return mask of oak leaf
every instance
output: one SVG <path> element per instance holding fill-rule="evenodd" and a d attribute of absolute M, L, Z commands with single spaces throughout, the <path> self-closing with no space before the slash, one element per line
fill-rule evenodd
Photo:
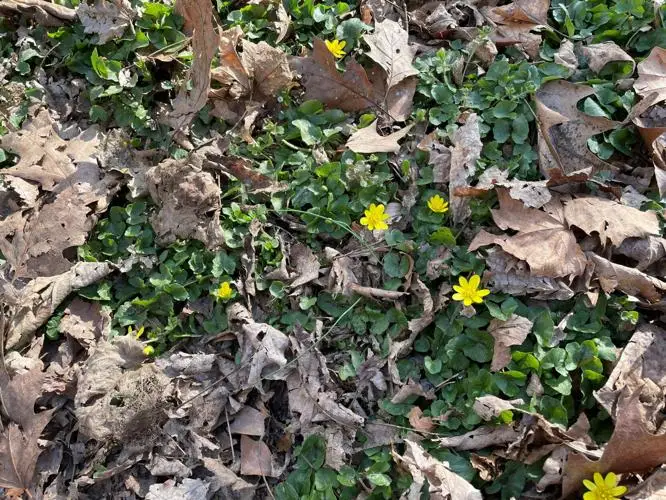
<path fill-rule="evenodd" d="M 98 35 L 97 45 L 102 45 L 113 39 L 121 37 L 135 16 L 130 4 L 127 0 L 96 0 L 93 6 L 86 3 L 80 3 L 76 11 L 85 33 Z"/>

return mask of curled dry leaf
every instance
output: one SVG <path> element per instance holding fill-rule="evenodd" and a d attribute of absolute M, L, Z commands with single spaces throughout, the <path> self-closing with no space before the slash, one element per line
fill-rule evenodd
<path fill-rule="evenodd" d="M 527 207 L 536 208 L 540 208 L 551 200 L 552 195 L 548 187 L 549 181 L 532 181 L 508 180 L 508 172 L 497 167 L 493 166 L 482 173 L 476 186 L 475 189 L 479 189 L 488 190 L 499 187 L 503 187 L 509 189 L 509 195 L 514 199 L 522 201 Z"/>
<path fill-rule="evenodd" d="M 510 426 L 502 425 L 504 426 L 481 427 L 459 436 L 446 437 L 437 439 L 437 442 L 444 448 L 451 448 L 463 451 L 475 450 L 502 445 L 514 442 L 520 438 L 523 434 L 521 431 Z"/>
<path fill-rule="evenodd" d="M 480 491 L 475 488 L 468 482 L 450 469 L 448 462 L 439 461 L 426 452 L 418 443 L 405 439 L 406 451 L 402 456 L 393 451 L 393 457 L 407 467 L 414 481 L 407 494 L 409 498 L 419 498 L 421 491 L 427 480 L 430 498 L 443 500 L 447 498 L 466 500 L 479 500 L 483 498 Z"/>
<path fill-rule="evenodd" d="M 513 313 L 508 320 L 504 321 L 496 319 L 491 320 L 488 328 L 488 332 L 494 339 L 494 348 L 493 357 L 491 363 L 491 371 L 497 371 L 507 366 L 511 360 L 510 346 L 519 345 L 523 343 L 530 332 L 532 328 L 533 323 L 528 319 Z"/>
<path fill-rule="evenodd" d="M 130 24 L 135 14 L 127 0 L 96 0 L 93 6 L 86 3 L 82 3 L 77 7 L 76 12 L 84 28 L 85 33 L 98 35 L 97 45 L 102 45 L 110 41 L 123 35 L 126 29 Z"/>
<path fill-rule="evenodd" d="M 377 131 L 377 126 L 378 120 L 376 120 L 366 127 L 358 130 L 350 136 L 346 144 L 349 149 L 357 153 L 368 153 L 387 152 L 397 153 L 400 149 L 399 140 L 406 136 L 413 126 L 412 124 L 386 136 L 380 136 Z"/>
<path fill-rule="evenodd" d="M 666 500 L 666 468 L 663 466 L 654 472 L 642 482 L 634 488 L 627 492 L 624 497 L 629 500 Z"/>
<path fill-rule="evenodd" d="M 599 74 L 607 64 L 615 62 L 627 62 L 631 64 L 631 71 L 629 75 L 633 74 L 636 65 L 632 57 L 627 54 L 624 50 L 612 41 L 588 45 L 582 47 L 582 53 L 588 60 L 588 66 L 594 73 Z"/>
<path fill-rule="evenodd" d="M 590 196 L 577 198 L 564 203 L 564 216 L 569 225 L 575 225 L 588 234 L 598 233 L 602 244 L 605 245 L 607 238 L 614 245 L 619 246 L 626 238 L 637 237 L 643 237 L 660 234 L 659 221 L 656 213 L 652 211 L 644 212 L 608 199 Z"/>
<path fill-rule="evenodd" d="M 58 4 L 43 0 L 0 0 L 0 13 L 4 16 L 21 15 L 30 17 L 43 26 L 50 27 L 57 27 L 62 26 L 76 19 L 76 10 Z"/>
<path fill-rule="evenodd" d="M 657 97 L 654 103 L 659 101 L 666 100 L 666 48 L 654 47 L 647 58 L 638 64 L 638 78 L 634 83 L 634 88 L 638 94 L 644 98 L 648 97 L 650 94 L 657 93 Z"/>
<path fill-rule="evenodd" d="M 628 257 L 636 261 L 636 269 L 643 271 L 651 265 L 666 256 L 666 239 L 652 236 L 644 238 L 626 238 L 618 248 L 614 249 L 614 253 Z"/>
<path fill-rule="evenodd" d="M 496 24 L 494 38 L 502 38 L 512 40 L 518 40 L 520 46 L 532 59 L 537 59 L 541 40 L 541 36 L 531 32 L 534 30 L 548 25 L 547 17 L 550 6 L 550 0 L 517 0 L 509 4 L 498 7 L 482 9 L 485 15 Z"/>
<path fill-rule="evenodd" d="M 620 290 L 629 295 L 642 297 L 651 302 L 658 302 L 664 293 L 666 293 L 666 282 L 648 275 L 634 268 L 614 263 L 598 255 L 588 252 L 587 254 L 591 262 L 594 262 L 594 275 L 598 280 L 601 287 L 606 293 L 610 293 L 615 290 Z"/>
<path fill-rule="evenodd" d="M 175 480 L 170 479 L 163 483 L 157 483 L 151 484 L 148 492 L 146 496 L 146 500 L 206 500 L 210 484 L 200 479 L 184 478 L 180 484 L 177 484 Z"/>
<path fill-rule="evenodd" d="M 110 326 L 111 320 L 109 313 L 102 310 L 101 306 L 99 302 L 89 302 L 76 298 L 68 305 L 60 322 L 59 327 L 60 332 L 65 334 L 76 340 L 81 346 L 89 350 L 107 333 Z"/>
<path fill-rule="evenodd" d="M 264 435 L 266 415 L 258 410 L 250 406 L 244 406 L 234 417 L 229 428 L 229 432 L 237 434 L 256 436 L 260 437 Z"/>
<path fill-rule="evenodd" d="M 469 249 L 473 251 L 482 246 L 496 244 L 511 255 L 527 262 L 533 275 L 553 278 L 580 275 L 585 268 L 586 259 L 574 236 L 565 224 L 562 204 L 555 198 L 545 206 L 543 211 L 526 207 L 519 201 L 512 199 L 507 190 L 500 188 L 497 192 L 500 205 L 499 209 L 492 210 L 493 220 L 503 230 L 512 229 L 519 232 L 515 236 L 494 235 L 482 230 L 470 244 Z"/>
<path fill-rule="evenodd" d="M 367 55 L 381 66 L 386 72 L 386 88 L 390 89 L 405 79 L 419 73 L 411 63 L 417 51 L 416 47 L 410 46 L 408 42 L 408 34 L 402 26 L 394 21 L 386 19 L 375 24 L 375 29 L 373 33 L 364 35 L 363 38 L 370 48 Z"/>
<path fill-rule="evenodd" d="M 431 417 L 424 417 L 423 412 L 419 406 L 415 406 L 409 411 L 408 418 L 409 422 L 413 429 L 424 432 L 432 432 L 436 426 Z"/>
<path fill-rule="evenodd" d="M 457 129 L 453 137 L 453 147 L 451 151 L 451 160 L 449 176 L 449 199 L 452 216 L 455 223 L 460 223 L 470 216 L 471 212 L 468 200 L 455 194 L 457 188 L 466 186 L 469 178 L 473 176 L 476 170 L 476 163 L 480 156 L 483 145 L 481 141 L 477 114 L 471 113 L 464 125 Z"/>
<path fill-rule="evenodd" d="M 200 171 L 190 164 L 171 159 L 167 159 L 146 172 L 145 177 L 151 197 L 160 209 L 151 217 L 151 223 L 159 241 L 163 244 L 173 243 L 178 239 L 192 238 L 201 241 L 209 248 L 219 247 L 223 243 L 223 239 L 219 218 L 221 208 L 220 199 L 220 188 L 210 173 Z"/>

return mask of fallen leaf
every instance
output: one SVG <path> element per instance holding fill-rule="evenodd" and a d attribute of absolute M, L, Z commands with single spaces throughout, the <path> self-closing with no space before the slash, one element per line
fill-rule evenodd
<path fill-rule="evenodd" d="M 235 414 L 229 428 L 229 432 L 237 434 L 256 436 L 260 437 L 264 435 L 265 429 L 265 424 L 264 422 L 267 416 L 258 410 L 250 406 L 245 406 L 236 414 Z"/>
<path fill-rule="evenodd" d="M 167 119 L 170 126 L 177 131 L 188 125 L 194 117 L 205 105 L 208 99 L 208 92 L 211 80 L 211 63 L 217 48 L 217 38 L 213 23 L 213 10 L 211 2 L 204 0 L 177 0 L 176 8 L 186 20 L 186 25 L 192 29 L 192 44 L 193 60 L 190 72 L 191 90 L 188 91 L 185 85 L 182 86 L 172 104 L 173 108 L 168 114 Z"/>
<path fill-rule="evenodd" d="M 462 435 L 440 438 L 436 440 L 442 448 L 451 448 L 463 451 L 476 450 L 487 448 L 514 442 L 519 439 L 522 435 L 521 431 L 510 426 L 504 425 L 503 426 L 481 427 Z"/>
<path fill-rule="evenodd" d="M 509 401 L 490 395 L 477 397 L 474 402 L 473 408 L 477 415 L 486 421 L 489 421 L 500 416 L 501 412 L 508 411 L 517 410 L 516 405 L 520 405 L 525 404 L 521 399 Z"/>
<path fill-rule="evenodd" d="M 89 350 L 102 338 L 109 333 L 111 321 L 111 318 L 108 312 L 103 311 L 99 302 L 87 302 L 76 297 L 68 306 L 65 310 L 59 325 L 59 331 L 69 336 L 77 341 L 80 345 Z"/>
<path fill-rule="evenodd" d="M 180 484 L 176 484 L 176 480 L 170 479 L 163 483 L 157 483 L 151 484 L 148 492 L 146 496 L 146 500 L 206 500 L 210 484 L 200 479 L 184 478 Z"/>
<path fill-rule="evenodd" d="M 216 356 L 213 354 L 207 354 L 199 353 L 193 354 L 182 352 L 177 352 L 172 354 L 168 357 L 162 356 L 155 361 L 157 367 L 161 369 L 169 378 L 200 378 L 205 376 L 210 373 L 215 364 Z"/>
<path fill-rule="evenodd" d="M 203 457 L 203 466 L 215 475 L 208 479 L 210 482 L 210 493 L 215 493 L 219 491 L 222 498 L 236 498 L 237 496 L 242 499 L 248 499 L 253 497 L 255 486 L 248 482 L 240 478 L 232 471 L 223 465 L 221 461 L 213 458 Z"/>
<path fill-rule="evenodd" d="M 646 269 L 652 264 L 666 256 L 666 239 L 653 236 L 649 236 L 645 238 L 626 238 L 621 245 L 614 250 L 614 254 L 619 254 L 630 258 L 636 261 L 636 269 L 642 271 Z"/>
<path fill-rule="evenodd" d="M 93 6 L 86 3 L 80 3 L 75 11 L 84 29 L 84 33 L 98 35 L 97 45 L 102 45 L 114 39 L 122 36 L 135 15 L 130 3 L 126 0 L 96 0 Z"/>
<path fill-rule="evenodd" d="M 562 488 L 562 498 L 566 497 L 581 488 L 583 479 L 591 479 L 595 471 L 604 475 L 611 471 L 617 474 L 647 471 L 666 462 L 666 434 L 657 435 L 650 431 L 644 409 L 639 399 L 640 393 L 629 394 L 628 390 L 618 402 L 617 416 L 614 431 L 604 449 L 601 457 L 598 461 L 591 460 L 579 453 L 570 453 L 564 469 Z"/>
<path fill-rule="evenodd" d="M 433 390 L 425 391 L 421 384 L 414 382 L 411 378 L 391 397 L 391 403 L 396 404 L 400 404 L 404 402 L 409 398 L 414 395 L 431 400 L 437 399 Z"/>
<path fill-rule="evenodd" d="M 279 192 L 288 189 L 288 184 L 278 182 L 261 173 L 254 167 L 250 161 L 244 158 L 219 154 L 219 149 L 206 150 L 204 148 L 199 152 L 204 154 L 207 161 L 205 166 L 212 169 L 218 169 L 228 176 L 235 178 L 250 188 L 252 192 L 269 194 Z"/>
<path fill-rule="evenodd" d="M 653 472 L 650 476 L 646 478 L 634 488 L 630 489 L 624 496 L 627 500 L 666 500 L 666 468 L 662 467 Z"/>
<path fill-rule="evenodd" d="M 629 62 L 631 65 L 631 72 L 627 75 L 633 75 L 635 68 L 635 63 L 632 57 L 627 54 L 624 50 L 612 41 L 610 41 L 583 46 L 581 50 L 583 54 L 588 60 L 588 66 L 594 73 L 599 74 L 607 64 L 614 62 Z"/>
<path fill-rule="evenodd" d="M 373 87 L 365 70 L 353 58 L 348 61 L 345 71 L 341 73 L 337 70 L 335 59 L 321 39 L 315 38 L 313 44 L 313 53 L 308 57 L 293 58 L 291 62 L 292 68 L 301 75 L 302 83 L 305 88 L 305 94 L 304 99 L 313 99 L 321 101 L 328 107 L 341 109 L 342 111 L 353 112 L 377 106 Z"/>
<path fill-rule="evenodd" d="M 174 242 L 178 239 L 187 239 L 192 238 L 201 241 L 209 248 L 219 247 L 223 242 L 222 232 L 219 221 L 221 207 L 220 196 L 220 188 L 210 173 L 200 171 L 188 163 L 171 159 L 167 159 L 146 172 L 145 177 L 151 197 L 159 209 L 151 218 L 151 223 L 160 243 L 166 245 Z"/>
<path fill-rule="evenodd" d="M 436 427 L 431 417 L 424 417 L 423 412 L 420 407 L 414 406 L 410 411 L 408 415 L 408 419 L 410 424 L 412 428 L 418 431 L 428 432 L 432 432 Z"/>
<path fill-rule="evenodd" d="M 480 157 L 482 146 L 477 115 L 471 112 L 464 125 L 457 129 L 452 139 L 453 145 L 451 152 L 451 163 L 449 175 L 449 202 L 453 220 L 457 225 L 468 218 L 471 214 L 468 200 L 455 195 L 456 188 L 466 186 L 469 178 L 473 176 L 476 170 L 476 162 Z"/>
<path fill-rule="evenodd" d="M 253 84 L 252 99 L 261 101 L 275 96 L 290 84 L 293 78 L 286 55 L 282 50 L 271 46 L 262 41 L 257 44 L 243 39 L 241 59 L 249 77 Z"/>
<path fill-rule="evenodd" d="M 525 206 L 533 208 L 540 208 L 551 200 L 552 195 L 548 187 L 549 180 L 537 181 L 508 180 L 508 172 L 497 167 L 493 166 L 482 173 L 479 178 L 479 181 L 475 187 L 477 189 L 489 190 L 498 187 L 503 187 L 509 189 L 509 195 L 514 199 L 522 201 Z"/>
<path fill-rule="evenodd" d="M 319 277 L 319 272 L 321 267 L 318 259 L 314 252 L 307 246 L 301 243 L 297 243 L 290 248 L 289 261 L 290 265 L 294 270 L 293 274 L 294 278 L 289 285 L 293 289 L 315 280 Z"/>
<path fill-rule="evenodd" d="M 394 21 L 386 19 L 375 24 L 375 29 L 373 33 L 364 35 L 363 38 L 370 48 L 367 55 L 376 62 L 385 70 L 387 75 L 386 88 L 390 89 L 408 77 L 418 75 L 416 68 L 411 64 L 417 51 L 416 47 L 410 46 L 408 42 L 408 34 L 402 26 Z"/>
<path fill-rule="evenodd" d="M 374 87 L 374 92 L 377 97 L 378 104 L 381 104 L 380 108 L 387 113 L 388 117 L 396 121 L 406 121 L 411 114 L 413 106 L 413 100 L 416 89 L 418 78 L 413 76 L 405 78 L 399 83 L 391 87 L 387 87 L 387 74 L 385 70 L 378 65 L 373 65 L 368 71 L 368 77 Z"/>
<path fill-rule="evenodd" d="M 562 41 L 559 49 L 554 55 L 554 62 L 568 69 L 568 76 L 572 76 L 578 67 L 578 61 L 574 51 L 574 44 L 569 40 L 566 39 Z"/>
<path fill-rule="evenodd" d="M 71 293 L 96 282 L 109 274 L 112 269 L 108 263 L 88 262 L 81 262 L 76 264 L 68 271 L 59 275 L 48 277 L 39 277 L 29 282 L 24 288 L 17 292 L 16 303 L 13 307 L 13 312 L 9 325 L 9 334 L 6 340 L 6 349 L 18 349 L 26 345 L 30 342 L 35 331 L 49 319 L 58 307 L 67 297 Z"/>
<path fill-rule="evenodd" d="M 447 498 L 466 500 L 479 500 L 483 498 L 481 492 L 475 488 L 471 484 L 451 470 L 447 462 L 437 460 L 424 450 L 418 443 L 405 439 L 406 450 L 402 456 L 392 451 L 394 459 L 406 465 L 413 478 L 413 482 L 408 493 L 408 498 L 419 498 L 421 491 L 427 480 L 430 497 L 435 500 L 443 500 Z"/>
<path fill-rule="evenodd" d="M 569 225 L 574 225 L 586 232 L 587 234 L 598 233 L 602 244 L 605 246 L 607 238 L 614 245 L 619 246 L 626 238 L 637 237 L 643 237 L 660 234 L 659 221 L 656 213 L 652 211 L 644 212 L 634 208 L 626 206 L 614 201 L 602 198 L 587 196 L 564 202 L 564 216 Z"/>
<path fill-rule="evenodd" d="M 54 409 L 35 413 L 34 408 L 36 400 L 41 394 L 41 390 L 44 374 L 37 368 L 9 379 L 3 367 L 0 371 L 0 394 L 2 394 L 2 407 L 11 421 L 0 435 L 0 487 L 28 490 L 32 487 L 38 458 L 42 451 L 39 445 L 38 441 L 44 429 L 53 416 Z"/>
<path fill-rule="evenodd" d="M 400 149 L 399 140 L 406 136 L 413 126 L 412 124 L 386 136 L 380 136 L 377 131 L 377 126 L 378 120 L 376 120 L 366 127 L 358 130 L 351 135 L 346 144 L 349 149 L 357 153 L 366 153 L 389 152 L 397 153 Z"/>
<path fill-rule="evenodd" d="M 271 477 L 277 477 L 273 465 L 273 459 L 269 448 L 263 441 L 256 441 L 242 434 L 241 439 L 241 475 L 249 475 Z"/>
<path fill-rule="evenodd" d="M 602 257 L 591 252 L 587 253 L 590 261 L 594 263 L 594 275 L 598 280 L 601 287 L 607 294 L 617 289 L 629 295 L 642 297 L 651 302 L 658 302 L 663 294 L 666 293 L 666 282 L 660 280 L 633 268 L 614 263 Z"/>
<path fill-rule="evenodd" d="M 519 232 L 515 236 L 494 235 L 481 230 L 470 244 L 469 248 L 472 252 L 482 246 L 496 244 L 511 255 L 527 262 L 533 275 L 549 277 L 579 276 L 585 268 L 586 259 L 574 236 L 564 223 L 563 208 L 558 200 L 552 199 L 542 211 L 526 207 L 520 202 L 511 198 L 506 189 L 498 189 L 497 193 L 501 208 L 492 210 L 493 220 L 503 230 L 511 229 Z"/>
<path fill-rule="evenodd" d="M 14 15 L 22 15 L 34 19 L 37 23 L 47 27 L 59 27 L 76 20 L 76 10 L 44 0 L 0 0 L 0 14 L 6 17 Z"/>
<path fill-rule="evenodd" d="M 653 325 L 641 323 L 635 331 L 628 343 L 623 349 L 621 355 L 604 385 L 594 393 L 596 399 L 613 418 L 617 420 L 617 403 L 622 393 L 626 391 L 633 394 L 643 394 L 642 401 L 655 400 L 654 395 L 648 394 L 652 391 L 656 392 L 656 400 L 661 400 L 661 388 L 666 384 L 666 369 L 661 362 L 666 354 L 666 331 Z"/>
<path fill-rule="evenodd" d="M 657 98 L 653 103 L 666 100 L 666 48 L 654 47 L 646 59 L 640 62 L 637 67 L 639 76 L 634 83 L 634 88 L 639 95 L 644 98 L 653 93 L 657 93 Z"/>
<path fill-rule="evenodd" d="M 550 155 L 564 174 L 570 174 L 576 172 L 586 172 L 590 170 L 608 170 L 608 165 L 591 152 L 586 144 L 590 137 L 612 129 L 618 126 L 620 122 L 615 122 L 602 117 L 594 117 L 577 110 L 577 103 L 582 99 L 594 94 L 594 88 L 561 80 L 546 82 L 537 92 L 535 98 L 539 128 L 543 140 L 539 145 L 539 152 L 542 159 L 546 155 Z"/>
<path fill-rule="evenodd" d="M 291 19 L 282 2 L 277 2 L 276 5 L 274 26 L 277 33 L 277 37 L 275 43 L 279 43 L 283 41 L 288 35 L 291 24 Z"/>
<path fill-rule="evenodd" d="M 511 360 L 511 355 L 510 346 L 521 345 L 525 340 L 532 328 L 533 323 L 528 319 L 513 313 L 508 320 L 504 321 L 493 318 L 488 327 L 488 332 L 494 339 L 494 348 L 493 357 L 491 363 L 491 371 L 497 371 L 502 369 L 508 365 Z"/>
<path fill-rule="evenodd" d="M 518 40 L 521 48 L 533 59 L 537 60 L 541 36 L 530 32 L 540 27 L 549 26 L 547 17 L 550 6 L 550 0 L 517 0 L 506 5 L 481 10 L 486 16 L 496 24 L 494 36 L 512 40 Z"/>

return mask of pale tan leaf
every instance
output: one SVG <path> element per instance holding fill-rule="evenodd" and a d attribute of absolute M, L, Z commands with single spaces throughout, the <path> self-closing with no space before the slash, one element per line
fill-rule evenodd
<path fill-rule="evenodd" d="M 623 496 L 628 500 L 666 500 L 666 467 L 663 466 L 654 472 L 642 482 L 628 492 Z"/>
<path fill-rule="evenodd" d="M 98 35 L 97 45 L 102 45 L 116 38 L 121 37 L 135 16 L 130 3 L 126 0 L 96 0 L 94 4 L 80 3 L 76 11 L 85 33 Z"/>
<path fill-rule="evenodd" d="M 375 33 L 363 35 L 363 39 L 370 46 L 370 51 L 367 55 L 381 66 L 387 73 L 386 86 L 388 90 L 410 76 L 419 74 L 412 62 L 417 50 L 408 44 L 408 34 L 401 25 L 394 21 L 387 19 L 375 25 Z"/>
<path fill-rule="evenodd" d="M 660 234 L 659 221 L 655 212 L 651 211 L 644 212 L 608 199 L 588 196 L 578 198 L 565 202 L 564 209 L 564 215 L 569 225 L 575 225 L 588 234 L 598 233 L 602 244 L 605 245 L 607 238 L 614 245 L 619 246 L 626 238 L 635 237 L 643 237 Z"/>
<path fill-rule="evenodd" d="M 633 74 L 635 67 L 635 63 L 632 57 L 627 54 L 624 50 L 612 41 L 598 43 L 581 47 L 582 52 L 588 59 L 588 66 L 593 72 L 599 74 L 607 64 L 614 62 L 630 62 L 632 69 L 630 74 Z"/>
<path fill-rule="evenodd" d="M 528 319 L 513 313 L 508 320 L 504 321 L 493 318 L 488 327 L 488 332 L 494 339 L 494 348 L 493 357 L 491 363 L 491 371 L 497 371 L 507 366 L 511 360 L 511 353 L 509 347 L 522 344 L 531 330 L 533 323 Z"/>
<path fill-rule="evenodd" d="M 361 153 L 392 152 L 397 153 L 400 149 L 399 140 L 406 136 L 411 129 L 413 124 L 403 128 L 398 131 L 385 136 L 380 136 L 377 131 L 377 124 L 378 120 L 376 120 L 366 127 L 358 130 L 349 137 L 346 146 L 354 152 Z"/>
<path fill-rule="evenodd" d="M 599 281 L 600 286 L 607 294 L 617 289 L 629 295 L 646 298 L 649 302 L 658 302 L 664 293 L 666 293 L 666 282 L 654 277 L 648 275 L 634 268 L 614 263 L 598 255 L 588 252 L 588 256 L 594 264 L 594 275 Z"/>
<path fill-rule="evenodd" d="M 642 61 L 638 64 L 638 73 L 639 77 L 634 83 L 634 88 L 638 94 L 644 98 L 653 93 L 657 92 L 659 101 L 666 99 L 666 48 L 654 47 L 647 58 Z"/>
<path fill-rule="evenodd" d="M 453 147 L 451 151 L 451 160 L 449 176 L 449 198 L 450 208 L 454 222 L 459 224 L 469 217 L 471 213 L 468 199 L 455 195 L 456 189 L 467 185 L 469 178 L 473 176 L 476 170 L 476 163 L 481 153 L 482 147 L 477 114 L 471 113 L 464 125 L 457 129 L 453 137 Z"/>
<path fill-rule="evenodd" d="M 507 171 L 495 166 L 493 166 L 483 172 L 479 177 L 479 181 L 474 188 L 488 190 L 498 187 L 506 187 L 509 191 L 509 195 L 514 199 L 522 201 L 527 207 L 536 208 L 540 208 L 551 200 L 552 195 L 549 189 L 547 180 L 539 181 L 533 181 L 509 180 Z"/>
<path fill-rule="evenodd" d="M 256 436 L 260 437 L 264 435 L 265 429 L 265 420 L 267 416 L 258 410 L 250 406 L 244 406 L 234 417 L 229 428 L 229 432 L 237 434 Z"/>
<path fill-rule="evenodd" d="M 278 477 L 273 466 L 273 459 L 270 450 L 266 444 L 261 441 L 256 441 L 242 434 L 241 439 L 241 475 L 247 475 L 273 477 Z"/>
<path fill-rule="evenodd" d="M 184 478 L 180 484 L 176 484 L 176 480 L 170 479 L 163 483 L 157 483 L 151 484 L 148 492 L 145 497 L 146 500 L 205 500 L 210 486 L 209 483 L 200 479 Z"/>
<path fill-rule="evenodd" d="M 54 3 L 44 0 L 2 0 L 0 3 L 0 13 L 4 16 L 22 15 L 34 19 L 38 24 L 48 27 L 59 27 L 76 20 L 76 10 Z"/>
<path fill-rule="evenodd" d="M 463 451 L 476 450 L 505 444 L 514 442 L 520 438 L 522 434 L 520 430 L 515 429 L 511 426 L 503 425 L 504 426 L 480 427 L 463 435 L 438 438 L 437 441 L 443 448 L 451 448 Z"/>
<path fill-rule="evenodd" d="M 87 349 L 91 348 L 100 340 L 110 327 L 111 318 L 108 312 L 103 311 L 99 302 L 87 302 L 79 298 L 75 298 L 66 308 L 59 325 L 59 331 L 73 338 L 83 347 Z"/>
<path fill-rule="evenodd" d="M 498 7 L 482 9 L 485 15 L 496 24 L 495 29 L 495 36 L 519 41 L 519 46 L 533 59 L 538 58 L 538 51 L 542 36 L 531 32 L 536 29 L 548 25 L 547 15 L 550 5 L 550 0 L 517 0 L 509 4 Z"/>
<path fill-rule="evenodd" d="M 423 412 L 420 407 L 414 406 L 410 411 L 408 415 L 408 419 L 410 424 L 412 428 L 418 431 L 428 432 L 432 432 L 436 426 L 431 417 L 424 417 Z"/>
<path fill-rule="evenodd" d="M 262 41 L 257 44 L 243 39 L 241 59 L 246 70 L 254 85 L 254 90 L 253 99 L 259 101 L 274 97 L 291 83 L 293 76 L 290 70 L 286 54 L 280 49 L 273 47 Z"/>

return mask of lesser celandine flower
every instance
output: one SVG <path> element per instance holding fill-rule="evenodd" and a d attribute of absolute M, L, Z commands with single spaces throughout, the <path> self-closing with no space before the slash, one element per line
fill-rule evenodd
<path fill-rule="evenodd" d="M 624 486 L 618 486 L 618 479 L 615 473 L 611 472 L 608 473 L 605 478 L 598 472 L 593 475 L 594 482 L 585 479 L 583 483 L 588 490 L 590 490 L 583 495 L 584 500 L 612 500 L 619 499 L 628 489 Z"/>
<path fill-rule="evenodd" d="M 388 225 L 386 221 L 389 217 L 389 215 L 385 213 L 385 208 L 383 204 L 375 205 L 377 204 L 371 204 L 364 212 L 365 216 L 360 219 L 360 223 L 365 226 L 370 230 L 381 230 L 388 229 Z"/>
<path fill-rule="evenodd" d="M 143 352 L 145 356 L 149 357 L 154 355 L 155 351 L 154 347 L 150 345 L 148 345 L 144 347 Z"/>
<path fill-rule="evenodd" d="M 326 46 L 331 54 L 336 58 L 341 58 L 345 56 L 344 48 L 346 45 L 346 41 L 340 41 L 336 39 L 331 41 L 327 40 L 325 42 Z"/>
<path fill-rule="evenodd" d="M 466 307 L 475 303 L 479 304 L 483 302 L 483 297 L 487 296 L 490 292 L 488 289 L 479 289 L 480 283 L 480 277 L 477 275 L 472 275 L 468 281 L 465 277 L 459 276 L 459 285 L 454 285 L 453 288 L 456 293 L 452 297 L 453 300 L 462 301 Z"/>
<path fill-rule="evenodd" d="M 449 208 L 449 204 L 442 197 L 438 195 L 434 195 L 428 200 L 427 205 L 432 212 L 439 213 L 446 213 Z"/>
<path fill-rule="evenodd" d="M 223 281 L 220 285 L 216 291 L 215 294 L 216 297 L 223 300 L 227 300 L 231 298 L 233 294 L 233 289 L 228 281 Z"/>

